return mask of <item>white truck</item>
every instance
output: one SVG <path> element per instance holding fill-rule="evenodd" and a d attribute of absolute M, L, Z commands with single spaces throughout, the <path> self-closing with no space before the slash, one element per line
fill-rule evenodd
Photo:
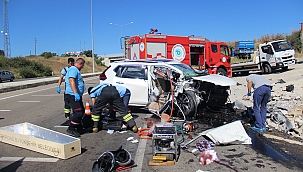
<path fill-rule="evenodd" d="M 237 74 L 239 73 L 245 75 L 249 74 L 250 71 L 262 71 L 262 73 L 266 73 L 267 74 L 271 73 L 273 69 L 278 69 L 287 70 L 288 66 L 292 65 L 296 63 L 295 52 L 290 43 L 286 40 L 275 40 L 277 41 L 266 42 L 259 45 L 258 50 L 255 54 L 252 61 L 231 64 L 232 72 L 233 74 Z"/>

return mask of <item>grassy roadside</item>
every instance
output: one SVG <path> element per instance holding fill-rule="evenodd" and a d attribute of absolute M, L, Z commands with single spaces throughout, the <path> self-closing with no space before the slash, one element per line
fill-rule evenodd
<path fill-rule="evenodd" d="M 39 56 L 34 57 L 33 56 L 29 57 L 24 57 L 29 60 L 33 60 L 51 68 L 53 72 L 53 75 L 59 76 L 62 69 L 66 66 L 67 66 L 67 61 L 69 57 L 52 57 L 47 59 L 43 57 Z M 85 59 L 86 63 L 84 67 L 81 71 L 81 73 L 92 73 L 92 58 L 85 57 L 81 57 Z M 95 72 L 101 72 L 105 70 L 106 68 L 106 66 L 102 66 L 98 65 L 95 63 L 94 68 L 95 68 Z M 78 57 L 74 57 L 75 61 L 77 58 Z"/>

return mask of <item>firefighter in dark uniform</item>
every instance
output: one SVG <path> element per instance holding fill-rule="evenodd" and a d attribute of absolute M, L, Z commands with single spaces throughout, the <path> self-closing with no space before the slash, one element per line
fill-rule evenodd
<path fill-rule="evenodd" d="M 102 111 L 102 110 L 108 103 L 114 107 L 123 118 L 123 119 L 128 125 L 135 134 L 138 130 L 138 129 L 134 120 L 132 116 L 128 111 L 116 87 L 110 84 L 106 83 L 102 83 L 97 86 L 88 88 L 88 92 L 90 96 L 92 99 L 93 105 L 92 110 L 92 114 L 91 116 L 94 123 L 93 130 L 93 132 L 98 132 L 98 124 L 100 120 L 100 115 Z"/>

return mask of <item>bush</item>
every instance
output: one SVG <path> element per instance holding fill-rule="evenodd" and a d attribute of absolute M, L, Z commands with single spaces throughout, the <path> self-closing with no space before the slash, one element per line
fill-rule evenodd
<path fill-rule="evenodd" d="M 56 54 L 49 52 L 44 52 L 39 56 L 42 56 L 47 59 L 52 57 Z"/>
<path fill-rule="evenodd" d="M 22 57 L 10 58 L 9 59 L 5 57 L 1 56 L 0 57 L 0 65 L 1 69 L 5 69 L 13 71 L 17 74 L 16 75 L 21 77 L 22 78 L 42 77 L 43 76 L 50 76 L 52 75 L 52 71 L 51 67 L 42 65 L 41 63 L 34 61 L 28 60 Z"/>
<path fill-rule="evenodd" d="M 102 63 L 102 59 L 101 58 L 99 59 L 95 59 L 96 64 L 101 66 L 105 65 Z"/>
<path fill-rule="evenodd" d="M 21 77 L 24 78 L 31 78 L 36 77 L 36 73 L 32 68 L 28 66 L 29 67 L 24 67 L 18 70 L 20 71 L 18 72 Z"/>

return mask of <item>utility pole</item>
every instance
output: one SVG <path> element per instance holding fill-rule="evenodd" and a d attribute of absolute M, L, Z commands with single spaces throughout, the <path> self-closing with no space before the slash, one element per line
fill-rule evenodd
<path fill-rule="evenodd" d="M 36 38 L 34 38 L 34 54 L 36 57 L 36 42 L 37 42 Z"/>
<path fill-rule="evenodd" d="M 93 17 L 92 6 L 93 8 L 92 4 L 92 0 L 91 1 L 91 29 L 92 43 L 92 73 L 95 73 L 94 58 L 94 40 L 93 25 Z"/>
<path fill-rule="evenodd" d="M 303 52 L 303 23 L 300 23 L 301 25 L 300 35 L 301 39 L 301 55 Z"/>
<path fill-rule="evenodd" d="M 9 58 L 11 54 L 10 43 L 9 27 L 8 22 L 8 17 L 7 6 L 8 0 L 3 0 L 3 28 L 4 30 L 0 32 L 4 34 L 4 48 L 5 56 Z"/>

